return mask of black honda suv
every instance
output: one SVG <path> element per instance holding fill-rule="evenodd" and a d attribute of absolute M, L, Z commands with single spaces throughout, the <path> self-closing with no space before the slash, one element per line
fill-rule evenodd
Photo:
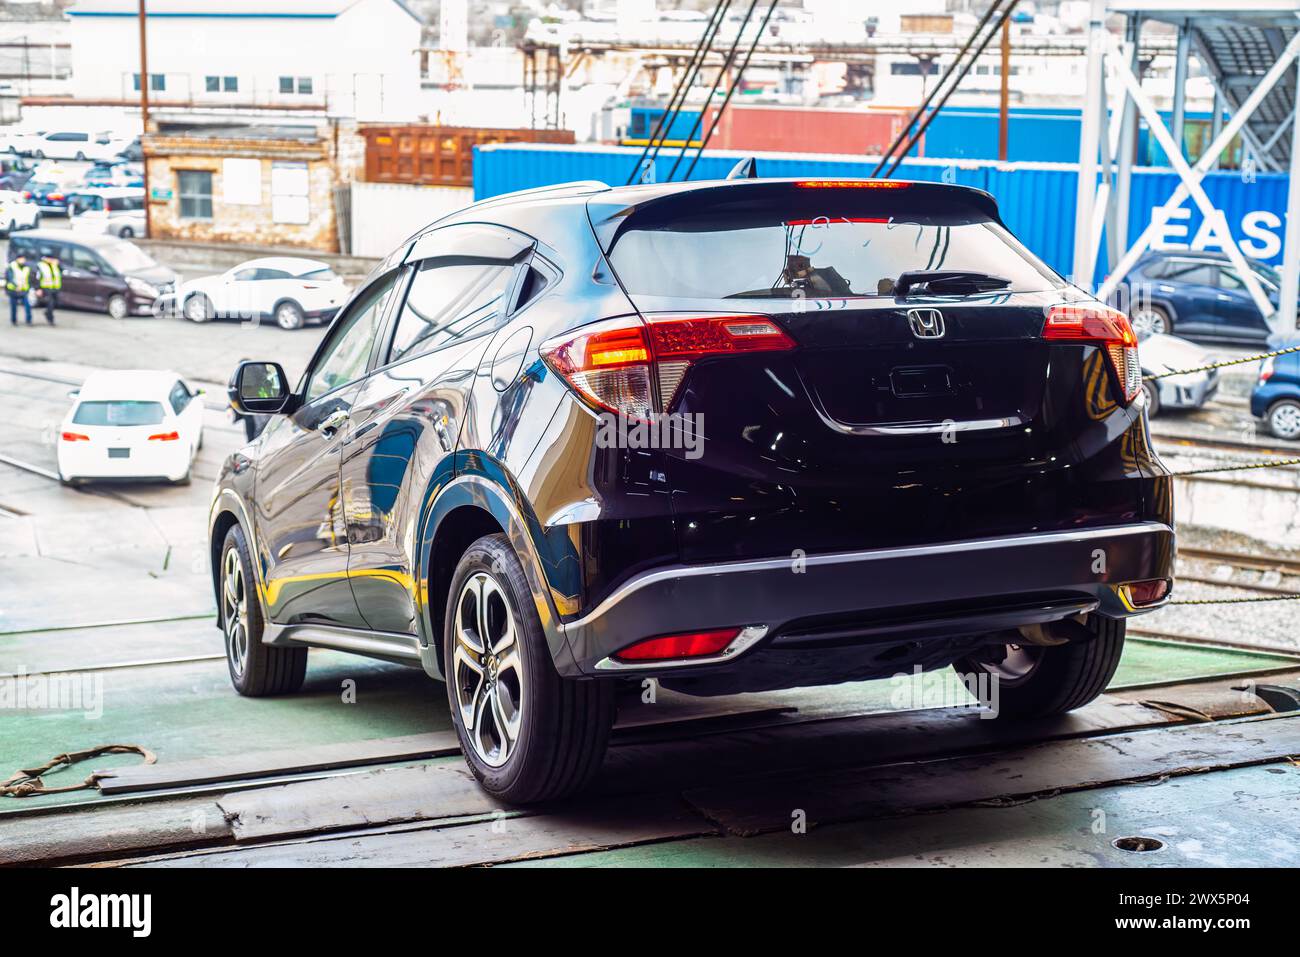
<path fill-rule="evenodd" d="M 1057 713 L 1084 705 L 1104 690 L 1121 654 L 1127 616 L 1167 601 L 1174 559 L 1171 478 L 1151 448 L 1135 341 L 1127 318 L 1068 285 L 1008 234 L 988 193 L 932 183 L 864 180 L 736 180 L 612 188 L 588 182 L 491 198 L 436 222 L 391 253 L 340 312 L 296 387 L 275 362 L 242 362 L 230 384 L 237 411 L 274 416 L 256 441 L 228 457 L 216 486 L 209 527 L 214 584 L 234 687 L 245 696 L 293 692 L 303 683 L 308 646 L 336 648 L 417 666 L 444 682 L 465 757 L 484 787 L 507 801 L 530 802 L 573 793 L 596 773 L 614 720 L 616 683 L 654 678 L 674 691 L 711 695 L 854 681 L 943 666 L 1000 682 L 996 708 L 1003 718 Z"/>

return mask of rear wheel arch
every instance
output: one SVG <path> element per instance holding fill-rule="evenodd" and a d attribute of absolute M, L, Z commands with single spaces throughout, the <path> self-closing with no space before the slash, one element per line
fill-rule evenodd
<path fill-rule="evenodd" d="M 454 506 L 439 518 L 431 537 L 422 580 L 426 585 L 426 613 L 429 629 L 430 645 L 435 649 L 439 670 L 445 675 L 446 671 L 441 637 L 444 625 L 450 586 L 460 559 L 476 541 L 485 536 L 503 533 L 505 529 L 490 511 L 476 504 L 462 504 Z"/>
<path fill-rule="evenodd" d="M 220 561 L 224 543 L 230 528 L 239 523 L 237 515 L 232 510 L 224 509 L 217 516 L 211 526 L 209 541 L 210 572 L 215 596 L 219 602 L 220 596 Z"/>

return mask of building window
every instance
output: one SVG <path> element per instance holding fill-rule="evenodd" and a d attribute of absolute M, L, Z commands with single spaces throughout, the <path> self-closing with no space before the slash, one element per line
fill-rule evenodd
<path fill-rule="evenodd" d="M 178 190 L 180 205 L 180 219 L 211 220 L 213 216 L 213 174 L 209 171 L 177 170 Z"/>
<path fill-rule="evenodd" d="M 301 77 L 281 76 L 279 79 L 279 90 L 281 94 L 311 94 L 313 91 L 313 81 L 311 77 Z"/>
<path fill-rule="evenodd" d="M 149 74 L 150 80 L 149 86 L 151 91 L 160 92 L 166 90 L 166 82 L 164 74 Z M 133 91 L 140 91 L 140 74 L 135 72 L 132 76 Z"/>
<path fill-rule="evenodd" d="M 308 164 L 300 162 L 273 162 L 271 180 L 272 222 L 286 224 L 305 224 L 309 222 L 310 216 Z"/>
<path fill-rule="evenodd" d="M 230 76 L 221 77 L 217 76 L 205 76 L 205 86 L 206 92 L 212 93 L 223 92 L 231 93 L 238 92 L 238 77 Z"/>

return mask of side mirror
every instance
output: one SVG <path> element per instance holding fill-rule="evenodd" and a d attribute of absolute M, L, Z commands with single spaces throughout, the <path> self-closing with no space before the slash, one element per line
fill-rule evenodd
<path fill-rule="evenodd" d="M 292 398 L 284 371 L 278 363 L 270 362 L 246 361 L 239 364 L 229 383 L 228 395 L 231 406 L 240 414 L 275 414 L 287 411 Z"/>

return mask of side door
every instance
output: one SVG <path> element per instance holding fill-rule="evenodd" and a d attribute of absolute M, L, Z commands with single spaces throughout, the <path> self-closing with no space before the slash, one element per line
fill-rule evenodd
<path fill-rule="evenodd" d="M 257 291 L 259 269 L 255 267 L 246 267 L 227 274 L 223 277 L 223 281 L 213 284 L 211 288 L 211 297 L 216 315 L 238 318 L 242 320 L 256 318 L 258 298 Z"/>
<path fill-rule="evenodd" d="M 97 258 L 88 250 L 75 244 L 67 243 L 61 245 L 60 259 L 63 276 L 63 286 L 61 297 L 67 305 L 90 309 L 102 307 L 105 300 L 102 290 L 103 279 Z"/>
<path fill-rule="evenodd" d="M 274 417 L 264 431 L 258 460 L 255 498 L 258 559 L 264 569 L 265 605 L 271 620 L 279 624 L 320 623 L 356 627 L 364 625 L 347 579 L 347 542 L 340 491 L 340 442 L 362 385 L 390 301 L 396 274 L 391 272 L 377 278 L 355 298 L 319 348 L 299 388 L 302 404 L 292 415 Z"/>
<path fill-rule="evenodd" d="M 1216 320 L 1222 335 L 1236 339 L 1261 343 L 1266 341 L 1270 333 L 1269 327 L 1236 267 L 1229 264 L 1217 266 L 1218 290 L 1216 298 Z M 1268 282 L 1261 278 L 1266 294 L 1273 292 Z"/>
<path fill-rule="evenodd" d="M 1163 265 L 1155 290 L 1160 297 L 1168 299 L 1175 311 L 1174 334 L 1202 335 L 1217 336 L 1217 321 L 1215 311 L 1217 288 L 1214 264 L 1203 260 L 1171 259 Z"/>
<path fill-rule="evenodd" d="M 418 242 L 406 267 L 407 293 L 381 349 L 380 367 L 368 378 L 356 405 L 343 453 L 343 490 L 350 551 L 348 572 L 358 604 L 369 626 L 376 631 L 416 634 L 419 603 L 416 561 L 425 496 L 452 477 L 453 455 L 476 370 L 491 339 L 507 315 L 507 304 L 530 240 L 520 234 L 477 225 L 447 227 Z"/>

